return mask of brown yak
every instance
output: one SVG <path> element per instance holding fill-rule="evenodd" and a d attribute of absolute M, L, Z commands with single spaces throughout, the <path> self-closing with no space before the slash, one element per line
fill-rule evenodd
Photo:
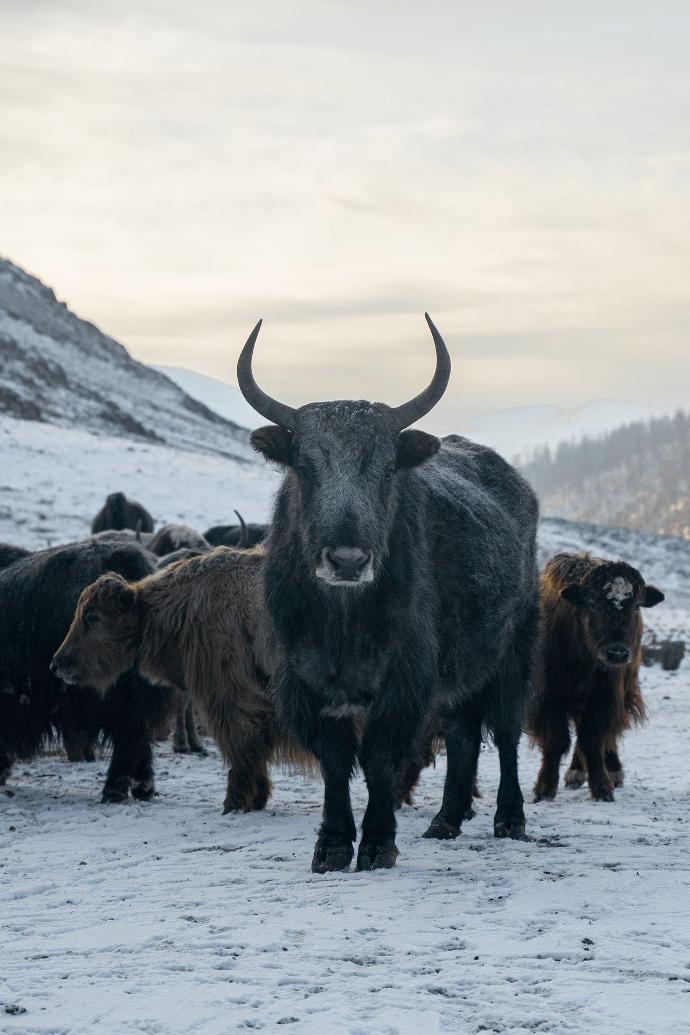
<path fill-rule="evenodd" d="M 565 553 L 556 556 L 544 567 L 540 588 L 543 623 L 541 648 L 534 675 L 534 687 L 527 711 L 527 728 L 532 740 L 542 750 L 542 762 L 534 790 L 536 801 L 554 798 L 558 787 L 560 760 L 570 747 L 570 721 L 576 726 L 577 740 L 565 781 L 566 787 L 580 787 L 587 778 L 593 800 L 614 801 L 613 787 L 623 785 L 623 770 L 618 754 L 618 740 L 631 724 L 644 721 L 645 709 L 638 681 L 641 652 L 642 620 L 639 607 L 653 607 L 665 598 L 655 586 L 646 585 L 639 571 L 628 564 Z"/>
<path fill-rule="evenodd" d="M 313 760 L 278 728 L 266 692 L 270 666 L 261 617 L 260 575 L 263 549 L 242 550 L 220 547 L 200 556 L 178 562 L 133 584 L 112 573 L 102 577 L 82 592 L 68 635 L 54 657 L 54 668 L 65 680 L 106 690 L 120 674 L 135 666 L 151 681 L 189 690 L 226 762 L 230 765 L 223 812 L 263 809 L 271 793 L 268 763 L 283 760 L 308 768 Z"/>

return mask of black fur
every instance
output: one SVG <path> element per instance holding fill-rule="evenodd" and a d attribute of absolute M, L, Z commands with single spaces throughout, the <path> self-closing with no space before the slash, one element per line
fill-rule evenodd
<path fill-rule="evenodd" d="M 501 778 L 494 827 L 497 836 L 525 837 L 525 819 L 517 772 L 517 747 L 538 623 L 536 548 L 537 501 L 527 483 L 493 451 L 453 435 L 441 441 L 417 431 L 397 433 L 391 410 L 382 404 L 340 402 L 308 405 L 297 411 L 294 432 L 261 428 L 251 436 L 253 444 L 274 459 L 279 441 L 287 473 L 277 497 L 267 548 L 265 595 L 279 662 L 272 686 L 279 714 L 306 748 L 318 756 L 325 781 L 324 812 L 312 866 L 317 873 L 349 866 L 355 831 L 348 782 L 358 755 L 370 791 L 358 857 L 358 869 L 393 866 L 396 858 L 394 805 L 400 796 L 401 774 L 422 766 L 425 728 L 437 721 L 448 745 L 448 772 L 442 806 L 426 836 L 454 837 L 469 809 L 482 729 L 492 732 L 500 754 Z M 315 576 L 324 547 L 360 548 L 373 554 L 373 580 L 344 588 Z M 344 713 L 353 707 L 366 710 L 359 752 L 352 718 Z"/>
<path fill-rule="evenodd" d="M 204 537 L 211 546 L 237 546 L 241 539 L 241 527 L 238 523 L 230 525 L 221 525 L 213 526 L 204 533 Z M 268 530 L 268 525 L 248 523 L 246 527 L 248 536 L 247 547 L 252 547 L 264 541 Z"/>
<path fill-rule="evenodd" d="M 132 529 L 145 533 L 152 533 L 154 529 L 153 519 L 149 512 L 138 502 L 127 498 L 123 492 L 116 492 L 108 496 L 104 505 L 94 518 L 91 527 L 92 533 L 114 530 Z"/>
<path fill-rule="evenodd" d="M 30 551 L 22 547 L 7 543 L 0 543 L 0 569 L 4 569 L 8 567 L 16 561 L 21 559 L 30 555 Z"/>
<path fill-rule="evenodd" d="M 72 759 L 92 760 L 93 748 L 99 733 L 112 742 L 113 753 L 103 793 L 103 801 L 124 800 L 130 791 L 141 799 L 153 796 L 153 783 L 151 742 L 154 729 L 162 724 L 172 705 L 172 690 L 151 686 L 134 673 L 128 673 L 103 698 L 90 688 L 67 687 L 52 675 L 48 665 L 68 630 L 81 591 L 106 571 L 118 572 L 128 579 L 139 579 L 150 573 L 153 567 L 145 552 L 137 545 L 87 541 L 35 553 L 18 560 L 0 573 L 0 785 L 6 782 L 13 760 L 33 758 L 49 740 L 61 735 Z"/>

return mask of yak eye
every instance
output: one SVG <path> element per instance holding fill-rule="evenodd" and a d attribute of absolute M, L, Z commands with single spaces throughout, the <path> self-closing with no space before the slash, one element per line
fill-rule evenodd
<path fill-rule="evenodd" d="M 384 474 L 384 480 L 390 480 L 395 472 L 395 467 L 391 465 L 385 469 Z"/>
<path fill-rule="evenodd" d="M 301 462 L 296 465 L 295 469 L 297 473 L 301 478 L 308 479 L 311 477 L 312 473 L 311 465 L 305 462 Z"/>
<path fill-rule="evenodd" d="M 84 624 L 86 628 L 90 628 L 94 626 L 98 620 L 98 614 L 95 609 L 89 609 L 84 612 L 83 617 Z"/>

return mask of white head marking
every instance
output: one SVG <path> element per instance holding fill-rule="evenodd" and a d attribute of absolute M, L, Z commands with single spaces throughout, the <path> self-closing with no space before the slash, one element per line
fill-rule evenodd
<path fill-rule="evenodd" d="M 612 602 L 616 609 L 621 610 L 626 600 L 632 597 L 633 593 L 633 587 L 631 583 L 621 576 L 618 576 L 611 581 L 605 584 L 603 588 L 606 594 L 606 598 Z"/>

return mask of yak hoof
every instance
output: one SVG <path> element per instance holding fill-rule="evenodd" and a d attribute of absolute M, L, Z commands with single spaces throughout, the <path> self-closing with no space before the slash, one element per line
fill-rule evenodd
<path fill-rule="evenodd" d="M 173 742 L 173 752 L 175 753 L 186 754 L 190 753 L 191 750 L 187 742 Z"/>
<path fill-rule="evenodd" d="M 101 803 L 104 804 L 120 804 L 128 801 L 129 797 L 128 791 L 123 791 L 116 787 L 105 787 L 102 792 Z"/>
<path fill-rule="evenodd" d="M 612 788 L 604 788 L 594 792 L 592 790 L 592 800 L 610 803 L 615 801 L 614 793 Z"/>
<path fill-rule="evenodd" d="M 471 805 L 465 810 L 463 817 L 463 821 L 468 821 L 472 819 L 476 816 L 476 812 Z"/>
<path fill-rule="evenodd" d="M 609 771 L 608 774 L 614 788 L 618 788 L 624 786 L 624 773 L 622 769 L 618 770 Z"/>
<path fill-rule="evenodd" d="M 190 752 L 206 758 L 209 754 L 208 750 L 201 744 L 196 745 L 189 747 Z"/>
<path fill-rule="evenodd" d="M 431 839 L 448 840 L 457 838 L 461 834 L 461 829 L 460 825 L 453 825 L 438 816 L 435 816 L 428 828 L 423 835 L 424 838 Z"/>
<path fill-rule="evenodd" d="M 148 801 L 152 800 L 156 793 L 154 783 L 149 781 L 133 784 L 131 791 L 133 798 L 142 801 Z"/>
<path fill-rule="evenodd" d="M 575 769 L 568 769 L 564 777 L 564 782 L 565 786 L 571 789 L 580 789 L 584 784 L 587 776 L 583 770 Z"/>
<path fill-rule="evenodd" d="M 319 837 L 316 843 L 311 866 L 312 873 L 323 874 L 329 872 L 345 871 L 349 870 L 354 853 L 353 845 L 348 841 L 334 841 L 324 837 Z"/>
<path fill-rule="evenodd" d="M 530 839 L 526 833 L 526 828 L 524 820 L 512 824 L 501 820 L 494 822 L 494 836 L 499 839 L 509 838 L 514 840 L 529 841 Z"/>
<path fill-rule="evenodd" d="M 396 864 L 398 854 L 398 850 L 394 840 L 391 838 L 378 842 L 368 839 L 363 839 L 359 848 L 357 860 L 357 871 L 364 871 L 393 868 Z"/>

